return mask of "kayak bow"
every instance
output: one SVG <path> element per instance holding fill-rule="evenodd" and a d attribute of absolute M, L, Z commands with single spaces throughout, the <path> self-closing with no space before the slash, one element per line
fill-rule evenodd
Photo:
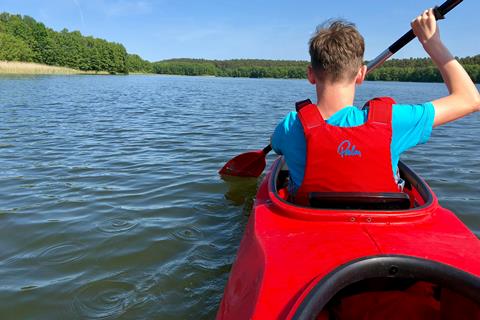
<path fill-rule="evenodd" d="M 283 158 L 278 158 L 259 188 L 254 206 L 232 269 L 216 319 L 385 319 L 424 319 L 428 314 L 429 319 L 480 319 L 480 241 L 452 212 L 440 206 L 436 196 L 425 182 L 403 163 L 399 164 L 401 175 L 406 182 L 405 189 L 411 208 L 402 209 L 406 200 L 385 195 L 373 194 L 340 195 L 318 194 L 312 196 L 311 203 L 317 207 L 303 207 L 289 203 L 283 193 L 289 172 L 283 169 Z M 349 208 L 340 208 L 347 203 Z"/>

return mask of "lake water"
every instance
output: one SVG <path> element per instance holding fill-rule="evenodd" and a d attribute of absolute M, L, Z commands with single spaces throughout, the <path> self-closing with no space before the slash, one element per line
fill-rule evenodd
<path fill-rule="evenodd" d="M 228 159 L 240 153 L 265 146 L 275 125 L 293 106 L 293 102 L 314 96 L 314 89 L 303 80 L 241 79 L 196 77 L 134 76 L 44 76 L 38 77 L 1 77 L 0 85 L 0 319 L 210 319 L 214 317 L 251 208 L 257 182 L 251 180 L 229 184 L 219 178 L 217 171 Z M 480 114 L 476 114 L 435 130 L 429 143 L 408 152 L 403 159 L 428 181 L 444 206 L 453 210 L 476 234 L 480 236 Z M 447 93 L 441 84 L 369 82 L 358 89 L 358 105 L 376 95 L 390 95 L 405 103 L 423 102 Z"/>

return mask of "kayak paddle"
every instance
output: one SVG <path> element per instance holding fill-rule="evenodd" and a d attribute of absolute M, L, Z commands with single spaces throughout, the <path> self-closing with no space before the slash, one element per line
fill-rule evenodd
<path fill-rule="evenodd" d="M 374 59 L 370 61 L 367 65 L 367 74 L 384 63 L 388 59 L 416 37 L 412 29 L 411 29 L 397 40 L 384 51 L 380 54 Z M 447 0 L 441 5 L 434 8 L 434 12 L 436 20 L 440 20 L 446 18 L 444 16 L 464 0 Z"/>
<path fill-rule="evenodd" d="M 219 172 L 220 175 L 226 175 L 244 177 L 258 177 L 263 171 L 266 165 L 266 161 L 265 157 L 273 148 L 269 145 L 264 148 L 263 150 L 253 151 L 241 154 L 233 158 L 225 164 Z"/>
<path fill-rule="evenodd" d="M 258 177 L 263 171 L 266 165 L 265 157 L 273 148 L 269 145 L 264 148 L 264 149 L 256 151 L 252 151 L 241 154 L 233 158 L 225 164 L 219 172 L 220 175 L 236 176 L 241 177 Z M 401 37 L 374 59 L 367 64 L 367 74 L 381 65 L 388 59 L 416 37 L 412 29 L 411 29 Z M 447 0 L 441 5 L 433 9 L 437 20 L 444 19 L 446 14 L 463 1 L 464 0 Z"/>

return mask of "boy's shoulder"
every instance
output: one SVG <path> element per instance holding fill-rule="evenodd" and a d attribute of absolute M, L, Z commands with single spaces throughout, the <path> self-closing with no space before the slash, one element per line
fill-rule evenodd
<path fill-rule="evenodd" d="M 288 112 L 278 125 L 280 125 L 284 127 L 284 128 L 288 130 L 290 128 L 298 127 L 299 124 L 301 126 L 300 120 L 298 114 L 298 112 L 294 110 L 293 110 L 289 112 Z"/>

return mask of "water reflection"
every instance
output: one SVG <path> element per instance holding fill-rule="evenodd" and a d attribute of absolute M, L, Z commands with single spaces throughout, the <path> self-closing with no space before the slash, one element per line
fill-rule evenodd
<path fill-rule="evenodd" d="M 225 194 L 225 198 L 233 202 L 237 206 L 246 205 L 250 209 L 252 208 L 253 200 L 255 196 L 258 184 L 258 182 L 262 179 L 241 177 L 227 176 L 224 175 L 220 177 L 226 184 L 228 188 L 227 192 Z"/>

